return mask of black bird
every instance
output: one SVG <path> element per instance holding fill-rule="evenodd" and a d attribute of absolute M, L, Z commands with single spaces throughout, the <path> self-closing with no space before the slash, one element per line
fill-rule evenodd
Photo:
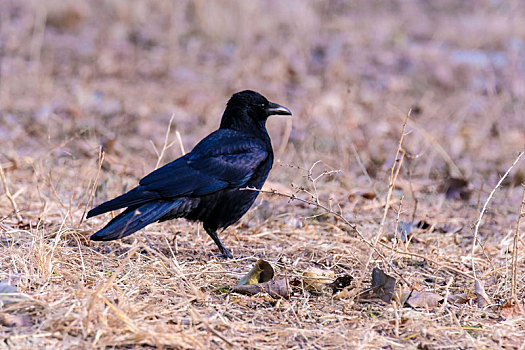
<path fill-rule="evenodd" d="M 267 118 L 271 115 L 291 115 L 291 111 L 287 108 L 271 102 L 257 92 L 246 90 L 233 95 L 228 102 L 218 129 L 199 142 L 191 152 L 152 172 L 140 180 L 139 185 L 128 192 L 102 204 L 88 212 L 87 218 L 117 209 L 128 208 L 113 219 L 103 228 L 91 236 L 91 240 L 100 241 L 108 241 L 125 237 L 156 221 L 160 222 L 176 218 L 185 218 L 189 220 L 203 222 L 203 227 L 216 244 L 224 257 L 233 258 L 232 253 L 221 243 L 216 231 L 225 228 L 239 220 L 251 206 L 258 195 L 258 191 L 242 191 L 241 188 L 252 187 L 261 189 L 273 164 L 273 152 L 271 142 L 265 126 Z"/>

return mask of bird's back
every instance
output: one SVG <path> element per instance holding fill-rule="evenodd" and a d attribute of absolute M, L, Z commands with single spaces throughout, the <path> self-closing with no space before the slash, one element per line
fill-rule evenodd
<path fill-rule="evenodd" d="M 238 186 L 231 186 L 212 193 L 200 196 L 189 196 L 185 198 L 186 211 L 178 210 L 166 214 L 160 221 L 183 217 L 190 220 L 203 222 L 204 227 L 213 230 L 224 228 L 238 221 L 251 207 L 258 195 L 258 191 L 244 190 L 247 188 L 252 188 L 261 189 L 268 176 L 273 164 L 273 153 L 271 143 L 264 146 L 266 154 L 266 159 L 257 166 L 252 173 L 251 177 Z M 246 134 L 246 140 L 250 140 L 251 136 Z M 226 129 L 222 132 L 230 133 Z"/>

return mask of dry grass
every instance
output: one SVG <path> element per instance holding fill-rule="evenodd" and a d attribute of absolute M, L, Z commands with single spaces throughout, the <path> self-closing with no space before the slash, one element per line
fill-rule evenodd
<path fill-rule="evenodd" d="M 525 298 L 524 238 L 515 239 L 525 176 L 525 161 L 518 162 L 488 202 L 489 194 L 525 146 L 525 5 L 519 1 L 360 2 L 272 1 L 192 1 L 188 2 L 107 0 L 46 1 L 6 0 L 0 3 L 0 165 L 3 170 L 0 194 L 0 281 L 8 281 L 24 294 L 14 303 L 0 296 L 0 348 L 132 348 L 137 346 L 167 348 L 525 348 L 525 319 L 521 316 L 504 320 L 501 304 L 515 293 L 521 304 Z M 261 200 L 241 221 L 220 236 L 238 259 L 221 262 L 207 255 L 217 250 L 199 225 L 181 221 L 150 225 L 146 231 L 157 251 L 151 249 L 141 233 L 117 242 L 93 243 L 87 238 L 111 216 L 81 221 L 86 208 L 124 192 L 157 165 L 175 158 L 216 127 L 226 100 L 234 91 L 252 88 L 294 111 L 292 120 L 273 118 L 268 124 L 277 158 L 268 186 L 320 204 L 332 211 L 270 194 L 261 194 Z M 296 286 L 290 300 L 276 300 L 264 295 L 249 297 L 226 292 L 261 257 L 275 265 L 278 277 L 301 280 L 302 273 L 312 266 L 354 276 L 354 287 L 363 275 L 361 289 L 369 287 L 371 268 L 378 267 L 398 279 L 397 289 L 418 288 L 448 297 L 463 292 L 475 293 L 473 266 L 493 305 L 478 307 L 475 296 L 466 304 L 445 303 L 433 308 L 416 308 L 372 299 L 336 298 L 329 293 L 314 294 Z M 430 227 L 413 231 L 408 242 L 400 241 L 399 222 L 426 221 Z M 395 161 L 403 119 L 412 108 L 401 150 L 403 163 Z M 453 177 L 467 180 L 444 195 Z M 516 282 L 512 282 L 513 254 L 517 260 Z"/>

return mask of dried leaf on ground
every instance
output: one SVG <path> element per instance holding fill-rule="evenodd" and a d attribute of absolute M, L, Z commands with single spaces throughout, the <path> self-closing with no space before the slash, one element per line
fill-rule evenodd
<path fill-rule="evenodd" d="M 417 232 L 423 231 L 428 229 L 428 228 L 432 226 L 426 221 L 422 220 L 418 221 L 410 222 L 402 221 L 398 221 L 397 226 L 396 233 L 400 235 L 400 238 L 402 242 L 406 242 L 408 239 L 412 237 L 414 233 L 412 231 L 413 228 L 416 228 L 418 230 Z"/>
<path fill-rule="evenodd" d="M 487 295 L 484 289 L 483 283 L 481 281 L 477 280 L 475 282 L 475 293 L 477 297 L 477 301 L 478 307 L 482 308 L 487 306 L 488 305 L 492 304 L 491 298 Z"/>
<path fill-rule="evenodd" d="M 6 327 L 29 327 L 33 325 L 30 321 L 29 317 L 26 315 L 3 313 L 5 312 L 0 312 L 0 325 Z"/>
<path fill-rule="evenodd" d="M 4 281 L 0 283 L 0 306 L 5 305 L 21 302 L 30 298 L 29 296 L 18 291 L 16 287 Z"/>
<path fill-rule="evenodd" d="M 399 221 L 397 225 L 396 234 L 400 234 L 400 238 L 402 242 L 406 242 L 409 238 L 411 234 L 412 224 L 413 223 L 403 221 Z"/>
<path fill-rule="evenodd" d="M 317 293 L 321 292 L 323 288 L 327 286 L 332 282 L 335 277 L 335 273 L 330 270 L 326 270 L 314 267 L 311 267 L 303 273 L 304 278 L 305 288 L 310 292 L 317 292 Z"/>
<path fill-rule="evenodd" d="M 241 294 L 254 295 L 263 292 L 267 293 L 274 298 L 284 298 L 289 299 L 291 292 L 287 279 L 279 279 L 263 283 L 243 285 L 239 285 L 232 287 L 232 292 L 236 292 Z"/>
<path fill-rule="evenodd" d="M 468 302 L 473 298 L 469 297 L 469 293 L 458 293 L 460 294 L 455 294 L 451 295 L 448 297 L 448 301 L 455 304 L 464 304 Z"/>
<path fill-rule="evenodd" d="M 367 191 L 356 191 L 348 194 L 347 198 L 349 202 L 353 202 L 356 198 L 358 196 L 360 196 L 365 199 L 370 200 L 377 198 L 377 194 L 375 191 L 371 190 Z"/>
<path fill-rule="evenodd" d="M 444 297 L 433 292 L 425 291 L 403 291 L 401 300 L 405 300 L 406 304 L 414 308 L 418 308 L 419 307 L 423 308 L 432 309 L 438 307 L 441 301 L 443 301 Z"/>
<path fill-rule="evenodd" d="M 350 285 L 350 284 L 353 279 L 353 277 L 349 275 L 345 274 L 345 275 L 339 277 L 334 281 L 333 282 L 328 284 L 328 286 L 332 288 L 332 294 L 338 293 Z"/>
<path fill-rule="evenodd" d="M 469 188 L 469 183 L 467 180 L 460 178 L 448 177 L 440 187 L 441 192 L 445 193 L 447 199 L 455 199 L 468 200 L 473 192 Z"/>
<path fill-rule="evenodd" d="M 366 192 L 361 194 L 362 197 L 368 200 L 372 200 L 376 198 L 377 196 L 376 192 L 374 191 L 368 191 Z"/>
<path fill-rule="evenodd" d="M 245 285 L 256 284 L 270 281 L 274 276 L 274 270 L 270 263 L 262 259 L 259 259 L 249 273 L 244 276 L 239 282 L 238 285 Z"/>
<path fill-rule="evenodd" d="M 393 296 L 396 282 L 396 279 L 386 274 L 380 269 L 376 267 L 373 269 L 372 276 L 372 288 L 374 292 L 380 299 L 386 302 L 390 302 Z"/>
<path fill-rule="evenodd" d="M 522 303 L 521 304 L 517 298 L 512 298 L 508 300 L 501 306 L 501 315 L 504 320 L 507 320 L 519 317 L 525 316 L 525 309 Z"/>

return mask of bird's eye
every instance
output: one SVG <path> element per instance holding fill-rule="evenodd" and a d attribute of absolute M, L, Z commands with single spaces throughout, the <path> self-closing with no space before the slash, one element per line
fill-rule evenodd
<path fill-rule="evenodd" d="M 258 107 L 265 108 L 265 104 L 263 103 L 258 105 L 260 106 Z"/>

